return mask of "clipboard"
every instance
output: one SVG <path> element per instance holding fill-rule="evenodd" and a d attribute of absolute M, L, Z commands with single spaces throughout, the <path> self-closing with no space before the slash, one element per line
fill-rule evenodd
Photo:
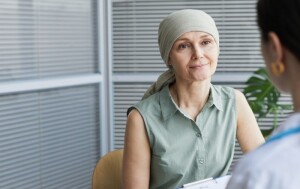
<path fill-rule="evenodd" d="M 231 177 L 231 175 L 227 175 L 225 176 L 224 176 L 216 178 L 210 178 L 194 182 L 190 183 L 188 183 L 184 185 L 180 188 L 178 189 L 224 189 L 226 188 L 229 181 Z"/>

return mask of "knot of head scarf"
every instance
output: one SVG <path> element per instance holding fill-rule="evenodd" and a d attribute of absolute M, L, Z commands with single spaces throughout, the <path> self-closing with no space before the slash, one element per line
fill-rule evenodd
<path fill-rule="evenodd" d="M 219 34 L 216 26 L 214 21 L 212 17 L 203 11 L 199 10 L 189 9 L 182 10 L 176 11 L 170 14 L 162 20 L 159 26 L 158 35 L 158 40 L 159 48 L 161 56 L 165 63 L 168 68 L 169 54 L 174 43 L 182 34 L 189 32 L 195 31 L 199 31 L 207 33 L 211 35 L 215 40 L 219 47 Z M 173 71 L 169 67 L 169 69 L 158 77 L 157 81 L 150 86 L 144 95 L 142 99 L 144 99 L 153 94 L 161 90 L 165 86 L 175 81 L 175 75 Z"/>

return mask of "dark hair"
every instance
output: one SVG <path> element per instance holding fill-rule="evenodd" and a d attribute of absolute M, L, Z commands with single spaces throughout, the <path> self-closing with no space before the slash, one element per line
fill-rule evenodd
<path fill-rule="evenodd" d="M 282 44 L 288 49 L 300 60 L 300 0 L 258 0 L 256 10 L 257 8 L 257 23 L 260 29 L 262 40 L 268 41 L 268 33 L 271 31 L 275 32 L 278 36 Z"/>

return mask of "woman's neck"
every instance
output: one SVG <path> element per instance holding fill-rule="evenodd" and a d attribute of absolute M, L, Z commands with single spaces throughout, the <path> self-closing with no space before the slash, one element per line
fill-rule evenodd
<path fill-rule="evenodd" d="M 183 110 L 189 114 L 193 120 L 194 120 L 201 111 L 206 103 L 209 97 L 210 90 L 211 84 L 210 82 L 202 82 L 187 84 L 183 84 L 176 82 L 170 87 L 170 92 L 173 99 L 177 105 L 181 110 Z"/>
<path fill-rule="evenodd" d="M 289 93 L 291 94 L 294 108 L 295 113 L 296 112 L 300 112 L 300 77 L 299 73 L 300 67 L 300 63 L 297 58 L 288 51 L 287 50 L 286 56 L 289 61 L 286 62 L 287 66 L 287 73 L 285 77 L 283 79 L 286 84 L 285 85 L 290 89 Z"/>

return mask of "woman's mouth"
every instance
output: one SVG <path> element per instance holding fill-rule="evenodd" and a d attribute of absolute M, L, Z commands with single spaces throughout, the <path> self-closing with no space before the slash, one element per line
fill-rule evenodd
<path fill-rule="evenodd" d="M 209 64 L 207 63 L 203 63 L 205 64 L 195 64 L 189 67 L 192 68 L 201 68 Z"/>

